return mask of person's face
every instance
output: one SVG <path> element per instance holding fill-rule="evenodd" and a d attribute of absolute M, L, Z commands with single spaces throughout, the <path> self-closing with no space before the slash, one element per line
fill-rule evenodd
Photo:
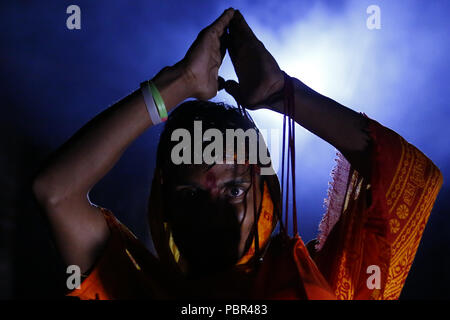
<path fill-rule="evenodd" d="M 224 164 L 218 164 L 213 166 L 197 165 L 179 167 L 170 185 L 170 193 L 169 202 L 170 220 L 174 235 L 174 239 L 182 254 L 188 261 L 188 263 L 202 269 L 213 267 L 218 268 L 233 265 L 245 252 L 251 243 L 253 237 L 250 237 L 254 221 L 254 207 L 253 188 L 256 188 L 256 204 L 258 208 L 261 202 L 260 176 L 255 174 L 255 185 L 252 184 L 252 177 L 250 166 L 246 165 Z"/>

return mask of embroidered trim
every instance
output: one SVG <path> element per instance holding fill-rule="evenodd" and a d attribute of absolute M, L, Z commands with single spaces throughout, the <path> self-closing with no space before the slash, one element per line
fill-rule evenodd
<path fill-rule="evenodd" d="M 326 240 L 332 229 L 339 219 L 341 214 L 346 194 L 347 184 L 351 167 L 350 164 L 340 152 L 336 152 L 335 166 L 331 172 L 332 181 L 328 185 L 327 197 L 324 201 L 325 214 L 323 216 L 318 229 L 319 232 L 315 249 L 319 252 L 323 247 Z"/>

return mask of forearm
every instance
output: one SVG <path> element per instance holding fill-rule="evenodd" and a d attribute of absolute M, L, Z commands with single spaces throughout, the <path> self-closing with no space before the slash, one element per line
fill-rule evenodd
<path fill-rule="evenodd" d="M 368 138 L 367 134 L 364 130 L 366 125 L 366 119 L 360 114 L 342 105 L 335 101 L 316 92 L 305 85 L 297 79 L 293 79 L 295 91 L 295 121 L 310 131 L 328 142 L 343 152 L 358 152 L 363 151 L 367 148 Z"/>
<path fill-rule="evenodd" d="M 101 113 L 86 124 L 68 141 L 58 150 L 54 154 L 35 179 L 34 189 L 37 197 L 44 201 L 57 202 L 67 198 L 86 195 L 91 188 L 112 168 L 129 145 L 141 134 L 152 125 L 141 91 L 139 89 Z M 164 69 L 152 80 L 158 88 L 169 111 L 189 95 L 184 85 L 181 73 L 173 67 Z"/>

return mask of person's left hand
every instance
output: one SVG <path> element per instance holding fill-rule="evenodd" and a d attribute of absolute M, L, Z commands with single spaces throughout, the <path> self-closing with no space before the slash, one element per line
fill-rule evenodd
<path fill-rule="evenodd" d="M 256 109 L 262 107 L 260 104 L 274 94 L 282 89 L 284 85 L 284 76 L 277 63 L 273 57 L 265 47 L 262 42 L 258 40 L 239 11 L 235 11 L 233 18 L 230 22 L 229 29 L 230 32 L 229 37 L 228 50 L 239 81 L 239 83 L 232 80 L 225 81 L 225 90 L 235 98 L 237 102 L 250 109 Z"/>

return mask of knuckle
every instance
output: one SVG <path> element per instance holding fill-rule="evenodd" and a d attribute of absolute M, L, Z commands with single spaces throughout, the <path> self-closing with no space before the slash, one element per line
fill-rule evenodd
<path fill-rule="evenodd" d="M 218 31 L 216 27 L 212 27 L 208 30 L 207 35 L 212 38 L 213 38 L 217 37 Z"/>
<path fill-rule="evenodd" d="M 209 33 L 209 28 L 204 28 L 206 29 L 201 30 L 199 34 L 198 33 L 198 38 L 201 38 L 205 36 Z"/>

